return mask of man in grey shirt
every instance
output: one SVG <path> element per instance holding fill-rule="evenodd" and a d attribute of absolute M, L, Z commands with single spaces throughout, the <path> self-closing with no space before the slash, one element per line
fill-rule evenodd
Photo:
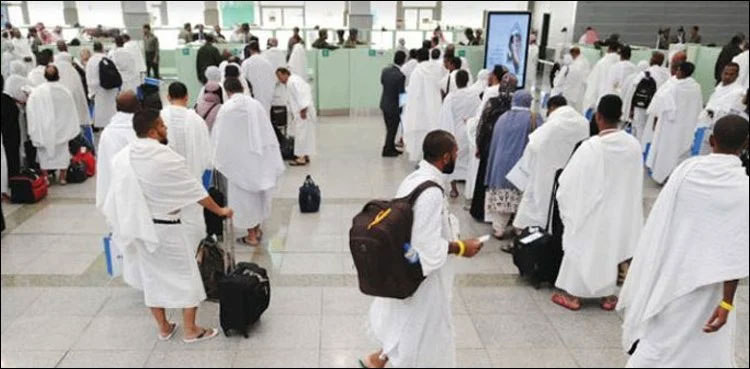
<path fill-rule="evenodd" d="M 153 68 L 153 77 L 159 79 L 159 42 L 157 37 L 152 33 L 150 25 L 147 24 L 143 26 L 143 33 L 144 47 L 146 62 L 146 68 L 147 76 L 152 77 L 151 71 Z"/>

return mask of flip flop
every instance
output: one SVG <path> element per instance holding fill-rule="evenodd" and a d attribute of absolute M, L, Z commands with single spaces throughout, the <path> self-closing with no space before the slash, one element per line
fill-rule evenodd
<path fill-rule="evenodd" d="M 309 163 L 307 162 L 302 162 L 294 161 L 290 161 L 288 164 L 291 166 L 305 166 Z"/>
<path fill-rule="evenodd" d="M 370 368 L 366 366 L 362 359 L 358 359 L 357 362 L 358 360 L 358 367 L 363 369 Z"/>
<path fill-rule="evenodd" d="M 619 300 L 615 297 L 616 298 L 610 299 L 605 298 L 601 300 L 600 305 L 601 309 L 605 311 L 612 311 L 616 309 L 618 301 Z"/>
<path fill-rule="evenodd" d="M 196 337 L 195 338 L 187 339 L 183 339 L 183 343 L 190 344 L 195 343 L 211 339 L 217 336 L 219 332 L 217 329 L 213 328 L 209 329 L 204 329 L 202 333 Z"/>
<path fill-rule="evenodd" d="M 161 341 L 169 341 L 175 334 L 177 330 L 178 326 L 178 324 L 176 323 L 169 323 L 172 328 L 170 332 L 167 336 L 164 336 L 160 334 L 158 334 L 158 340 Z"/>
<path fill-rule="evenodd" d="M 581 309 L 581 307 L 580 302 L 577 307 L 573 305 L 569 299 L 561 294 L 557 293 L 552 296 L 552 302 L 569 310 L 573 311 L 577 311 Z"/>
<path fill-rule="evenodd" d="M 248 241 L 247 241 L 246 237 L 241 237 L 236 240 L 237 242 L 238 243 L 242 245 L 250 246 L 254 247 L 259 245 L 260 243 L 260 242 L 256 240 L 255 244 Z"/>

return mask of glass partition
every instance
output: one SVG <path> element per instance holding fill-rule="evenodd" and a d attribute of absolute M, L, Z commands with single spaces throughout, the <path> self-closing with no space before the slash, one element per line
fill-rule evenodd
<path fill-rule="evenodd" d="M 405 46 L 410 49 L 415 48 L 420 48 L 425 37 L 424 32 L 420 31 L 396 31 L 396 40 L 403 38 L 405 41 Z"/>

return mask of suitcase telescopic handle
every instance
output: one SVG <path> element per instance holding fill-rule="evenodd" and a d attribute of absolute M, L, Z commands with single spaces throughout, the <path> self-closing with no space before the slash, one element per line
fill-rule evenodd
<path fill-rule="evenodd" d="M 230 247 L 227 253 L 228 255 L 228 274 L 233 273 L 236 267 L 235 252 L 235 238 L 234 231 L 233 222 L 232 218 L 227 218 L 222 222 L 224 229 L 224 234 L 228 236 L 225 237 L 224 244 L 229 243 Z"/>

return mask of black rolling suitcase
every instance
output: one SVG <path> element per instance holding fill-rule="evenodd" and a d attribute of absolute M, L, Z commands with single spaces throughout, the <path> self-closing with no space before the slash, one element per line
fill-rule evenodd
<path fill-rule="evenodd" d="M 556 194 L 558 186 L 558 179 L 563 170 L 557 170 L 554 182 L 546 227 L 526 227 L 514 241 L 512 251 L 513 261 L 518 269 L 521 276 L 526 278 L 536 289 L 546 282 L 554 284 L 557 278 L 563 255 L 562 244 L 562 225 L 556 200 Z"/>
<path fill-rule="evenodd" d="M 225 335 L 240 334 L 247 338 L 249 329 L 252 324 L 258 321 L 263 313 L 268 307 L 270 303 L 270 283 L 266 270 L 253 263 L 240 263 L 235 266 L 233 225 L 230 220 L 228 227 L 227 236 L 224 245 L 228 242 L 231 246 L 228 259 L 229 271 L 219 282 L 220 323 Z"/>

